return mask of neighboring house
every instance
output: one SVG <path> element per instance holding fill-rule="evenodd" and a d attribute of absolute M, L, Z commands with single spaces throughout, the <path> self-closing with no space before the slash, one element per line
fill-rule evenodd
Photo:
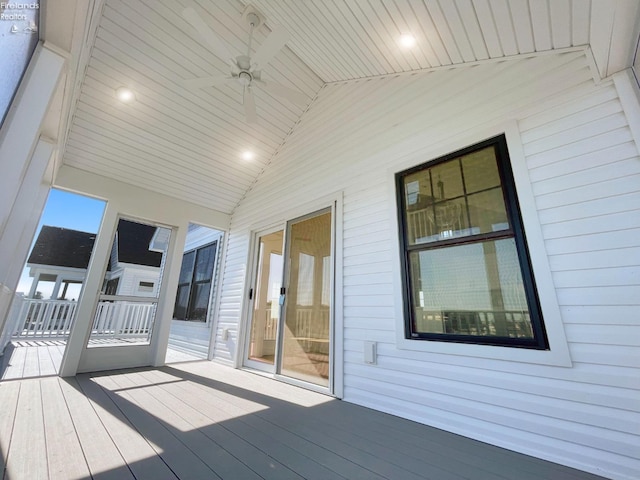
<path fill-rule="evenodd" d="M 156 228 L 133 222 L 121 221 L 115 236 L 102 290 L 108 295 L 116 295 L 157 296 L 159 275 L 162 258 L 162 246 L 157 246 Z M 34 278 L 28 297 L 33 299 L 38 291 L 39 281 L 55 282 L 50 299 L 73 300 L 66 295 L 69 284 L 80 284 L 84 281 L 94 245 L 96 234 L 59 227 L 43 225 L 27 261 L 30 276 Z"/>
<path fill-rule="evenodd" d="M 162 230 L 149 225 L 120 219 L 118 224 L 105 277 L 103 289 L 105 295 L 157 297 L 159 291 L 160 269 L 162 264 L 163 252 L 166 247 L 167 239 L 157 239 L 157 232 Z"/>
<path fill-rule="evenodd" d="M 67 293 L 68 287 L 73 284 L 77 285 L 83 282 L 94 245 L 96 234 L 58 227 L 43 225 L 27 260 L 27 266 L 29 270 L 29 275 L 33 280 L 27 298 L 35 298 L 39 291 L 39 282 L 53 282 L 54 286 L 50 298 L 65 300 L 77 300 L 77 298 L 68 298 Z"/>
<path fill-rule="evenodd" d="M 182 15 L 183 2 L 162 2 L 94 0 L 43 10 L 43 35 L 0 133 L 0 323 L 5 315 L 49 189 L 55 187 L 105 199 L 107 205 L 72 333 L 60 374 L 163 364 L 172 326 L 178 288 L 180 313 L 203 316 L 186 292 L 201 281 L 182 268 L 190 222 L 225 231 L 216 256 L 220 258 L 219 299 L 209 312 L 213 359 L 232 368 L 245 368 L 352 402 L 486 442 L 620 480 L 637 479 L 640 466 L 640 58 L 637 54 L 640 27 L 640 3 L 634 0 L 513 0 L 287 2 L 278 0 L 255 0 L 267 22 L 256 30 L 250 54 L 265 62 L 262 79 L 276 90 L 215 83 L 229 73 L 226 48 L 243 57 L 248 47 L 246 1 L 195 2 L 196 14 Z M 147 346 L 84 348 L 119 218 L 143 219 L 171 230 L 153 334 Z M 260 50 L 275 24 L 292 31 L 286 48 Z M 414 49 L 402 50 L 395 38 L 406 29 L 417 36 Z M 134 90 L 135 102 L 124 104 L 115 98 L 124 85 Z M 254 70 L 238 77 L 246 83 Z M 142 278 L 126 282 L 140 288 Z"/>

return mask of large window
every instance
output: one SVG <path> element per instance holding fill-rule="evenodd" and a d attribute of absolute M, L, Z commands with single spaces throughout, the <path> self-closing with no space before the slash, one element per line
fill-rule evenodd
<path fill-rule="evenodd" d="M 396 177 L 399 210 L 405 308 L 405 332 L 407 338 L 548 349 L 548 345 L 527 250 L 504 135 L 399 173 Z"/>
<path fill-rule="evenodd" d="M 184 253 L 181 268 L 173 319 L 180 320 L 206 322 L 212 283 L 215 262 L 217 241 L 208 245 Z"/>

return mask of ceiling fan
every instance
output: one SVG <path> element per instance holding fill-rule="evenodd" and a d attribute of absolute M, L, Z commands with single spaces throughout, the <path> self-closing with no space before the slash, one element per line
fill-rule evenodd
<path fill-rule="evenodd" d="M 231 66 L 230 75 L 224 76 L 214 76 L 185 80 L 185 85 L 192 88 L 199 88 L 229 84 L 240 84 L 243 88 L 243 104 L 246 119 L 248 123 L 257 123 L 257 116 L 253 90 L 256 86 L 296 104 L 305 104 L 309 99 L 302 93 L 276 82 L 262 80 L 262 70 L 285 45 L 289 38 L 289 34 L 283 27 L 275 27 L 258 48 L 254 56 L 250 55 L 254 30 L 264 23 L 262 17 L 253 7 L 249 6 L 245 10 L 243 17 L 250 27 L 247 54 L 233 57 L 222 40 L 205 22 L 193 7 L 188 7 L 183 10 L 182 15 L 189 24 L 196 30 L 211 49 L 214 55 L 229 62 Z"/>

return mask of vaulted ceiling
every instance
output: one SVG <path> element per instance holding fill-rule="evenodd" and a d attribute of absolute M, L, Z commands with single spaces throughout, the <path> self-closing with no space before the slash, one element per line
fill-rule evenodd
<path fill-rule="evenodd" d="M 291 34 L 286 46 L 264 67 L 262 80 L 279 83 L 304 95 L 304 102 L 294 103 L 261 89 L 254 89 L 258 124 L 247 123 L 242 103 L 243 89 L 237 82 L 199 88 L 188 87 L 187 79 L 230 74 L 228 59 L 216 57 L 207 41 L 182 14 L 185 7 L 192 6 L 201 20 L 221 39 L 233 56 L 244 54 L 248 49 L 249 27 L 243 17 L 248 2 L 239 0 L 95 0 L 87 14 L 82 47 L 75 54 L 78 60 L 75 95 L 69 106 L 69 122 L 62 139 L 63 163 L 230 214 L 265 167 L 278 152 L 303 115 L 314 115 L 310 106 L 325 84 L 426 69 L 443 68 L 518 55 L 590 45 L 598 75 L 605 77 L 631 65 L 638 36 L 639 1 L 633 0 L 253 0 L 252 5 L 263 15 L 266 22 L 255 31 L 251 51 L 255 52 L 278 24 Z M 115 90 L 125 85 L 135 93 L 136 101 L 124 104 L 116 99 Z M 397 41 L 402 34 L 412 34 L 417 44 L 403 49 Z M 241 158 L 246 150 L 255 153 L 251 160 Z"/>

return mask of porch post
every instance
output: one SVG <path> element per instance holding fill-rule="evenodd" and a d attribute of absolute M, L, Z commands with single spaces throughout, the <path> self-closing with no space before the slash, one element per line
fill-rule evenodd
<path fill-rule="evenodd" d="M 102 222 L 95 242 L 94 248 L 88 268 L 82 293 L 78 301 L 75 319 L 70 334 L 60 368 L 60 377 L 75 376 L 84 350 L 91 332 L 95 307 L 102 283 L 107 262 L 111 252 L 111 246 L 117 226 L 118 218 L 117 208 L 109 201 L 106 206 Z"/>
<path fill-rule="evenodd" d="M 178 227 L 173 229 L 165 263 L 165 273 L 159 294 L 158 310 L 156 314 L 156 324 L 152 341 L 151 364 L 154 366 L 160 366 L 164 365 L 169 338 L 178 283 L 181 266 L 184 247 L 188 230 L 188 223 L 182 223 Z"/>
<path fill-rule="evenodd" d="M 39 283 L 40 276 L 39 272 L 35 274 L 30 290 L 28 296 L 28 298 L 34 298 L 35 295 L 37 291 L 37 287 Z"/>
<path fill-rule="evenodd" d="M 59 275 L 57 275 L 55 284 L 50 298 L 53 300 L 57 300 L 62 281 L 62 277 Z"/>

